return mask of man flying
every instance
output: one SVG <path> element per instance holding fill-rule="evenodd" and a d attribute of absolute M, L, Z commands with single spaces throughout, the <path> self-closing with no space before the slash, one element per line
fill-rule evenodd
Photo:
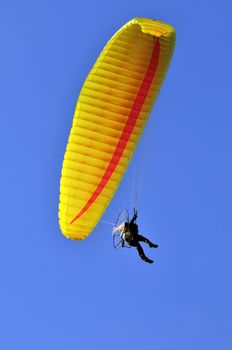
<path fill-rule="evenodd" d="M 149 245 L 149 247 L 154 248 L 158 248 L 158 245 L 153 243 L 145 237 L 139 234 L 138 230 L 138 226 L 135 222 L 137 218 L 137 209 L 136 211 L 135 209 L 133 218 L 128 222 L 125 222 L 116 229 L 120 231 L 121 231 L 120 237 L 122 238 L 121 246 L 124 247 L 126 241 L 130 247 L 134 247 L 136 248 L 141 259 L 148 263 L 153 263 L 153 260 L 150 259 L 145 256 L 143 249 L 139 242 L 143 242 Z"/>

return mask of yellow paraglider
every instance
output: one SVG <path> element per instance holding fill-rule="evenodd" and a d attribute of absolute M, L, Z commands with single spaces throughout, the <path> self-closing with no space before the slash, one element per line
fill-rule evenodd
<path fill-rule="evenodd" d="M 60 188 L 59 221 L 61 230 L 64 235 L 73 239 L 83 239 L 89 235 L 100 219 L 111 200 L 126 170 L 140 138 L 169 66 L 175 43 L 175 31 L 173 27 L 160 21 L 143 18 L 135 18 L 122 27 L 111 39 L 106 45 L 86 79 L 84 83 L 77 103 L 71 130 L 64 158 Z"/>

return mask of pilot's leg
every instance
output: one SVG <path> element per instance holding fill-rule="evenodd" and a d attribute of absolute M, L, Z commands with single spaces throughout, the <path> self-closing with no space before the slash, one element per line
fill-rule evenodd
<path fill-rule="evenodd" d="M 138 252 L 141 259 L 148 263 L 153 263 L 153 260 L 151 260 L 145 256 L 144 252 L 140 244 L 138 243 L 137 242 L 136 246 L 135 246 Z"/>
<path fill-rule="evenodd" d="M 158 245 L 153 243 L 145 237 L 141 235 L 138 235 L 137 238 L 137 240 L 145 243 L 149 245 L 149 247 L 156 248 L 158 248 Z"/>

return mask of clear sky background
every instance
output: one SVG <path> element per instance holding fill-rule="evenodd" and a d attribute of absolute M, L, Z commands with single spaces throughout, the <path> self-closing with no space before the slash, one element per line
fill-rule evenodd
<path fill-rule="evenodd" d="M 224 0 L 151 0 L 85 1 L 65 0 L 16 1 L 6 0 L 0 2 L 0 35 L 1 39 L 0 70 L 0 119 L 1 184 L 0 305 L 0 348 L 6 350 L 52 350 L 138 349 L 171 350 L 232 350 L 232 283 L 231 279 L 232 253 L 232 201 L 231 130 L 232 126 L 231 67 L 232 58 L 231 35 L 231 2 Z M 171 66 L 156 105 L 151 115 L 150 146 L 146 154 L 139 217 L 140 230 L 160 245 L 158 251 L 145 247 L 147 255 L 156 261 L 152 266 L 141 261 L 133 249 L 112 249 L 111 227 L 100 224 L 89 238 L 81 242 L 70 241 L 60 234 L 57 215 L 61 166 L 77 98 L 85 78 L 105 44 L 121 26 L 134 17 L 152 17 L 171 24 L 177 29 L 177 43 Z M 124 182 L 120 190 L 126 195 L 126 186 Z M 116 199 L 117 206 L 122 207 L 120 199 Z"/>

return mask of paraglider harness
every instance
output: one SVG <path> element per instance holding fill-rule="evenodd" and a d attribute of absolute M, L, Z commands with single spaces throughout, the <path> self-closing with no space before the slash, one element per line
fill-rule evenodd
<path fill-rule="evenodd" d="M 125 209 L 120 213 L 117 219 L 113 229 L 113 244 L 114 248 L 131 248 L 131 244 L 133 241 L 133 235 L 130 231 L 130 226 L 134 224 L 134 228 L 138 233 L 138 228 L 137 224 L 134 223 L 137 218 L 137 211 L 134 207 L 134 214 L 131 220 L 129 218 L 129 214 L 127 210 Z"/>

